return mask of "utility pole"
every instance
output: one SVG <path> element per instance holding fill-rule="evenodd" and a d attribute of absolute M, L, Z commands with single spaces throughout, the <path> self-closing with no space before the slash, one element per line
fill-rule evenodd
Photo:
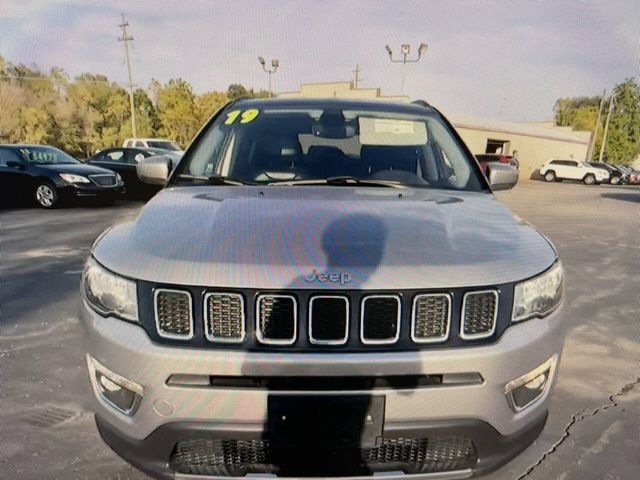
<path fill-rule="evenodd" d="M 359 88 L 358 87 L 359 81 L 359 74 L 361 70 L 359 68 L 359 63 L 358 65 L 357 63 L 356 68 L 353 72 L 355 75 L 355 89 Z"/>
<path fill-rule="evenodd" d="M 137 137 L 137 133 L 135 111 L 135 106 L 133 88 L 130 59 L 129 48 L 129 42 L 133 42 L 133 38 L 127 31 L 129 24 L 126 20 L 124 15 L 122 12 L 122 22 L 119 26 L 122 30 L 122 37 L 118 37 L 118 41 L 124 43 L 126 60 L 128 75 L 128 83 L 130 106 L 132 133 L 133 138 Z"/>
<path fill-rule="evenodd" d="M 606 94 L 606 89 L 604 89 L 599 106 L 596 122 L 595 128 L 593 134 L 588 151 L 587 157 L 587 161 L 591 161 L 593 156 L 593 152 L 595 147 L 595 143 L 597 138 L 597 134 L 599 129 L 599 125 L 605 98 Z"/>
<path fill-rule="evenodd" d="M 608 131 L 609 123 L 615 98 L 613 92 L 610 97 L 608 111 L 605 123 L 602 142 L 601 144 L 599 156 L 599 162 L 602 162 L 603 160 L 604 153 L 607 140 Z"/>

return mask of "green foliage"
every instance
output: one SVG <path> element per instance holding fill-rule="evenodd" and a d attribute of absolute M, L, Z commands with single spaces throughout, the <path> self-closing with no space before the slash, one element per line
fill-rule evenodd
<path fill-rule="evenodd" d="M 105 76 L 85 73 L 72 80 L 61 68 L 54 68 L 47 74 L 36 67 L 12 63 L 0 56 L 0 143 L 44 143 L 59 147 L 77 157 L 87 157 L 101 149 L 121 145 L 126 138 L 132 137 L 129 92 Z M 239 84 L 232 84 L 226 92 L 211 91 L 200 95 L 195 94 L 189 83 L 181 79 L 175 79 L 163 84 L 153 80 L 148 90 L 138 89 L 134 91 L 137 137 L 168 137 L 185 147 L 204 123 L 230 100 L 242 97 L 267 97 L 269 93 L 263 90 L 256 92 Z"/>
<path fill-rule="evenodd" d="M 606 161 L 617 164 L 627 164 L 640 154 L 640 86 L 635 79 L 630 78 L 615 87 L 613 93 L 615 99 L 609 125 L 607 141 L 605 148 L 605 157 Z M 554 108 L 556 124 L 560 126 L 571 126 L 576 130 L 591 131 L 595 130 L 597 115 L 601 97 L 577 97 L 573 98 L 561 98 L 557 100 Z M 606 98 L 604 104 L 599 126 L 593 156 L 594 160 L 598 158 L 604 135 L 604 127 L 607 113 L 609 98 Z"/>

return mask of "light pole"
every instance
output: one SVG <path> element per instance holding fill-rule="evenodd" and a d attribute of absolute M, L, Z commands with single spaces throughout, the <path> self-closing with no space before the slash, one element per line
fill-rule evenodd
<path fill-rule="evenodd" d="M 415 63 L 419 61 L 426 52 L 428 47 L 426 43 L 421 43 L 418 48 L 417 57 L 413 58 L 408 58 L 410 54 L 411 48 L 409 44 L 401 44 L 401 52 L 402 58 L 394 58 L 393 53 L 389 45 L 385 45 L 385 48 L 389 56 L 390 61 L 394 63 L 401 63 L 405 65 L 408 63 Z M 405 76 L 405 72 L 403 68 L 402 72 L 401 83 L 401 93 L 404 93 Z"/>
<path fill-rule="evenodd" d="M 265 60 L 262 56 L 258 57 L 259 62 L 262 66 L 263 70 L 268 73 L 268 84 L 269 98 L 273 97 L 272 96 L 271 75 L 276 72 L 279 66 L 279 61 L 276 59 L 272 59 L 271 64 L 271 68 L 267 68 Z"/>

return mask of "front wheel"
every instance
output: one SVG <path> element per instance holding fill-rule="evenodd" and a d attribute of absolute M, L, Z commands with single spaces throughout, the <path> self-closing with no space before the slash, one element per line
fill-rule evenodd
<path fill-rule="evenodd" d="M 589 174 L 584 177 L 583 182 L 587 185 L 594 185 L 596 182 L 595 177 L 591 174 Z"/>
<path fill-rule="evenodd" d="M 620 177 L 616 176 L 615 176 L 610 179 L 610 182 L 612 185 L 616 185 L 620 184 Z"/>
<path fill-rule="evenodd" d="M 545 181 L 548 182 L 553 182 L 556 180 L 556 176 L 555 172 L 551 171 L 548 171 L 544 176 Z"/>
<path fill-rule="evenodd" d="M 58 203 L 59 199 L 58 194 L 54 186 L 46 182 L 42 182 L 37 184 L 35 190 L 34 196 L 36 201 L 40 207 L 50 209 L 55 207 Z"/>

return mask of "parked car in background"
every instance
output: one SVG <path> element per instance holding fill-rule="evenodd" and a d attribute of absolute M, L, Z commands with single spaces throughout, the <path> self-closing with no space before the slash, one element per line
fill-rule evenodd
<path fill-rule="evenodd" d="M 607 171 L 609 175 L 609 183 L 613 185 L 617 185 L 623 183 L 627 176 L 624 172 L 612 165 L 608 164 L 604 162 L 586 162 L 591 166 L 595 168 L 601 169 Z"/>
<path fill-rule="evenodd" d="M 124 190 L 124 184 L 120 175 L 112 171 L 96 166 L 84 164 L 59 149 L 50 146 L 14 144 L 10 145 L 0 145 L 0 205 L 7 205 L 33 199 L 42 208 L 53 208 L 66 200 L 82 198 L 95 198 L 107 203 L 113 202 Z"/>
<path fill-rule="evenodd" d="M 640 172 L 633 169 L 632 167 L 624 165 L 620 166 L 620 165 L 616 167 L 625 173 L 626 177 L 625 183 L 632 184 L 640 184 Z"/>
<path fill-rule="evenodd" d="M 566 180 L 572 180 L 581 181 L 588 185 L 591 185 L 609 181 L 609 173 L 605 170 L 598 168 L 592 166 L 583 161 L 579 161 L 571 159 L 550 159 L 547 163 L 540 168 L 540 173 L 543 177 L 545 181 L 550 182 Z"/>
<path fill-rule="evenodd" d="M 159 149 L 181 153 L 185 153 L 180 146 L 174 141 L 166 139 L 156 138 L 131 138 L 125 140 L 122 146 L 126 148 L 144 148 Z"/>
<path fill-rule="evenodd" d="M 103 150 L 86 160 L 89 165 L 96 165 L 117 172 L 123 179 L 127 195 L 139 198 L 147 198 L 157 193 L 159 187 L 150 185 L 141 181 L 137 175 L 136 166 L 145 158 L 161 155 L 167 155 L 173 159 L 172 165 L 175 166 L 181 157 L 178 153 L 160 149 L 115 147 Z"/>
<path fill-rule="evenodd" d="M 519 168 L 519 164 L 511 155 L 495 154 L 476 154 L 475 156 L 479 163 L 483 172 L 483 173 L 487 174 L 487 168 L 488 164 L 493 163 L 501 163 L 510 165 L 516 168 Z"/>

